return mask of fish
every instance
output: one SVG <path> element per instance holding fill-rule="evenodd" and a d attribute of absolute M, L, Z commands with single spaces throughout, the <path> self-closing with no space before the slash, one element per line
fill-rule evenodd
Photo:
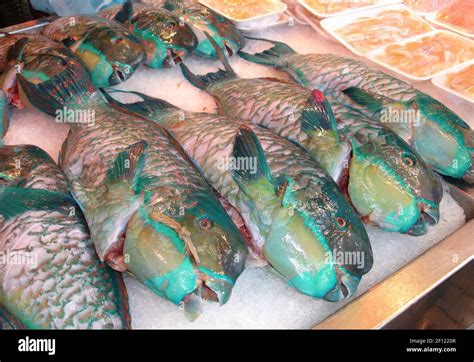
<path fill-rule="evenodd" d="M 170 11 L 189 25 L 195 34 L 198 40 L 198 44 L 194 51 L 198 55 L 206 57 L 217 58 L 217 53 L 205 34 L 207 32 L 219 46 L 228 56 L 232 56 L 245 46 L 245 38 L 241 32 L 231 21 L 215 12 L 207 7 L 197 2 L 178 0 L 160 0 L 152 2 L 155 5 L 160 5 Z"/>
<path fill-rule="evenodd" d="M 115 270 L 129 273 L 158 295 L 183 308 L 187 317 L 193 321 L 201 313 L 203 300 L 215 301 L 223 304 L 227 302 L 237 278 L 243 270 L 248 250 L 243 237 L 222 206 L 214 191 L 187 155 L 167 132 L 154 123 L 125 114 L 111 108 L 101 94 L 92 84 L 86 70 L 77 59 L 71 58 L 64 69 L 53 78 L 38 82 L 31 74 L 27 63 L 18 76 L 20 93 L 29 106 L 53 117 L 60 111 L 68 111 L 67 121 L 71 129 L 61 151 L 60 166 L 68 178 L 72 194 L 83 212 L 100 260 L 105 261 Z M 40 66 L 35 73 L 54 65 L 40 53 L 34 64 Z"/>
<path fill-rule="evenodd" d="M 344 105 L 352 107 L 362 112 L 373 121 L 383 124 L 394 131 L 416 150 L 421 157 L 438 173 L 457 179 L 463 179 L 470 184 L 474 183 L 473 159 L 474 155 L 474 133 L 470 126 L 445 105 L 407 83 L 350 58 L 327 54 L 299 54 L 286 44 L 279 42 L 256 38 L 272 43 L 273 47 L 261 53 L 249 54 L 241 51 L 239 55 L 247 60 L 261 64 L 273 66 L 286 72 L 298 83 L 311 89 L 319 89 L 327 94 L 332 93 L 335 100 Z"/>
<path fill-rule="evenodd" d="M 436 224 L 439 220 L 439 204 L 442 197 L 442 189 L 439 179 L 410 146 L 388 128 L 361 121 L 364 118 L 359 116 L 357 128 L 353 125 L 347 126 L 350 116 L 337 121 L 329 101 L 319 89 L 309 90 L 300 85 L 267 79 L 240 79 L 233 70 L 222 52 L 218 50 L 225 69 L 202 76 L 195 75 L 185 64 L 181 64 L 184 75 L 191 83 L 207 92 L 216 99 L 219 112 L 230 116 L 243 118 L 265 127 L 290 140 L 302 147 L 321 163 L 340 186 L 365 222 L 379 226 L 384 230 L 419 235 L 427 233 L 427 224 Z"/>
<path fill-rule="evenodd" d="M 114 105 L 127 112 L 138 114 L 164 127 L 183 147 L 200 168 L 214 189 L 238 211 L 251 232 L 253 242 L 251 249 L 256 257 L 263 259 L 290 285 L 306 295 L 334 302 L 353 296 L 363 275 L 370 271 L 373 264 L 373 256 L 368 235 L 358 216 L 332 179 L 304 150 L 272 132 L 254 124 L 238 119 L 206 113 L 197 113 L 184 111 L 164 101 L 136 92 L 117 92 L 139 97 L 140 101 L 125 104 L 113 98 L 117 91 L 110 91 L 105 97 Z M 339 257 L 349 255 L 358 257 L 357 261 Z"/>
<path fill-rule="evenodd" d="M 36 146 L 28 145 L 6 146 L 0 142 L 0 320 L 11 329 L 130 329 L 131 321 L 128 305 L 128 298 L 121 274 L 112 270 L 98 258 L 83 215 L 70 195 L 66 177 L 46 152 Z"/>
<path fill-rule="evenodd" d="M 34 34 L 23 33 L 19 34 L 8 34 L 0 37 L 0 75 L 1 89 L 9 105 L 22 108 L 26 105 L 22 103 L 18 90 L 18 81 L 17 76 L 25 65 L 28 64 L 28 70 L 30 78 L 40 81 L 53 78 L 68 66 L 68 62 L 72 59 L 78 60 L 72 52 L 62 44 L 51 40 L 44 36 L 39 34 Z M 39 59 L 47 61 L 51 66 L 42 68 Z"/>
<path fill-rule="evenodd" d="M 135 72 L 138 66 L 145 61 L 146 52 L 136 36 L 120 23 L 91 15 L 79 15 L 60 18 L 51 22 L 43 28 L 41 33 L 51 39 L 63 43 L 71 49 L 79 58 L 88 70 L 95 86 L 101 88 L 116 85 L 129 79 Z"/>
<path fill-rule="evenodd" d="M 145 62 L 149 67 L 154 68 L 172 67 L 181 62 L 186 57 L 193 52 L 197 45 L 198 41 L 192 29 L 185 23 L 166 9 L 143 4 L 134 4 L 130 1 L 126 1 L 124 5 L 113 6 L 98 13 L 98 16 L 108 19 L 112 19 L 124 24 L 141 42 L 146 52 L 147 57 Z"/>

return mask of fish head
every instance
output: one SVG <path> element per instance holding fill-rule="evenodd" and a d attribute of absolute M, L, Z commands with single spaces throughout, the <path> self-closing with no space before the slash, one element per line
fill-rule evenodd
<path fill-rule="evenodd" d="M 163 9 L 148 9 L 147 11 L 140 13 L 133 18 L 132 23 L 132 28 L 134 32 L 140 39 L 147 53 L 147 64 L 155 68 L 164 66 L 167 67 L 181 63 L 186 56 L 194 50 L 197 45 L 197 38 L 189 26 L 169 12 Z"/>
<path fill-rule="evenodd" d="M 388 231 L 396 231 L 413 235 L 421 235 L 427 233 L 427 224 L 436 224 L 439 220 L 439 205 L 443 192 L 439 178 L 407 143 L 391 131 L 383 127 L 369 126 L 360 130 L 351 137 L 353 156 L 349 165 L 349 177 L 348 192 L 352 203 L 357 210 L 366 220 L 374 223 Z"/>
<path fill-rule="evenodd" d="M 408 102 L 410 106 L 416 110 L 419 115 L 419 122 L 413 128 L 413 143 L 415 148 L 418 152 L 427 162 L 433 166 L 435 170 L 442 174 L 457 178 L 461 178 L 468 174 L 472 174 L 474 150 L 474 134 L 471 128 L 460 118 L 453 112 L 445 106 L 436 100 L 423 93 L 418 93 L 413 99 Z M 473 176 L 471 181 L 474 182 Z"/>
<path fill-rule="evenodd" d="M 224 304 L 230 296 L 232 288 L 237 278 L 243 271 L 248 252 L 245 240 L 217 198 L 196 194 L 192 198 L 192 202 L 184 210 L 180 222 L 184 230 L 188 231 L 191 245 L 194 249 L 193 253 L 197 262 L 197 268 L 200 278 L 203 282 L 202 291 L 208 299 Z"/>
<path fill-rule="evenodd" d="M 98 87 L 106 87 L 118 84 L 130 78 L 134 73 L 136 69 L 145 59 L 145 51 L 142 45 L 136 37 L 126 31 L 105 26 L 103 27 L 97 27 L 89 31 L 85 37 L 71 47 L 90 72 L 94 85 Z"/>
<path fill-rule="evenodd" d="M 285 188 L 282 205 L 274 214 L 271 229 L 265 244 L 265 253 L 271 265 L 278 266 L 278 270 L 286 276 L 290 284 L 305 294 L 333 302 L 348 298 L 354 294 L 362 276 L 371 269 L 373 262 L 372 251 L 367 233 L 356 213 L 338 189 L 336 185 L 322 170 L 320 178 L 301 183 L 290 180 Z"/>
<path fill-rule="evenodd" d="M 228 56 L 232 56 L 245 46 L 245 39 L 241 32 L 235 26 L 231 21 L 209 9 L 202 5 L 198 5 L 183 15 L 183 19 L 190 25 L 197 35 L 199 42 L 195 51 L 202 55 L 210 57 L 217 57 L 217 54 L 213 46 L 204 33 L 208 33 L 215 40 L 218 45 Z"/>
<path fill-rule="evenodd" d="M 152 290 L 176 304 L 184 303 L 184 309 L 194 308 L 200 299 L 207 299 L 224 304 L 229 298 L 235 281 L 243 270 L 247 254 L 247 249 L 243 238 L 217 199 L 211 195 L 193 196 L 185 200 L 169 203 L 167 208 L 139 208 L 128 221 L 125 233 L 123 254 L 127 269 Z"/>

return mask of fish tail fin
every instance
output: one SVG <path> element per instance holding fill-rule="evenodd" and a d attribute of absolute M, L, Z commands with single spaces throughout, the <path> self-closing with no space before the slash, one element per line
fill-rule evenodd
<path fill-rule="evenodd" d="M 200 76 L 193 73 L 191 71 L 185 64 L 181 64 L 181 68 L 185 78 L 195 86 L 201 89 L 206 89 L 211 85 L 222 81 L 237 78 L 237 75 L 230 65 L 226 57 L 219 46 L 213 38 L 205 31 L 205 34 L 211 43 L 217 54 L 219 59 L 224 66 L 224 70 L 220 70 L 216 72 L 208 73 Z"/>
<path fill-rule="evenodd" d="M 281 42 L 261 38 L 247 37 L 245 39 L 265 41 L 274 45 L 271 48 L 259 53 L 251 54 L 244 52 L 240 50 L 238 53 L 239 56 L 246 60 L 259 64 L 273 66 L 277 64 L 280 59 L 283 55 L 292 54 L 296 54 L 295 50 L 286 44 Z"/>
<path fill-rule="evenodd" d="M 121 23 L 125 23 L 131 19 L 132 18 L 133 10 L 133 4 L 131 0 L 127 0 L 123 5 L 119 12 L 117 13 L 113 19 L 114 20 Z"/>
<path fill-rule="evenodd" d="M 20 73 L 18 77 L 20 92 L 21 96 L 27 100 L 33 107 L 51 116 L 56 116 L 58 111 L 65 107 L 79 105 L 83 107 L 89 103 L 93 95 L 98 93 L 92 84 L 91 80 L 87 72 L 79 61 L 73 59 L 63 72 L 46 81 L 39 83 L 29 81 L 27 77 Z"/>
<path fill-rule="evenodd" d="M 9 114 L 9 109 L 8 100 L 4 92 L 0 90 L 0 147 L 3 143 L 3 139 L 5 136 L 9 126 L 10 115 Z"/>
<path fill-rule="evenodd" d="M 151 97 L 142 93 L 133 91 L 128 91 L 114 90 L 107 92 L 105 90 L 101 90 L 104 96 L 109 103 L 121 109 L 124 109 L 132 113 L 138 114 L 147 118 L 150 118 L 157 114 L 169 111 L 178 109 L 179 108 L 163 100 L 157 98 Z M 143 100 L 137 102 L 129 103 L 124 103 L 119 101 L 110 95 L 112 93 L 118 93 L 134 95 L 139 97 Z"/>

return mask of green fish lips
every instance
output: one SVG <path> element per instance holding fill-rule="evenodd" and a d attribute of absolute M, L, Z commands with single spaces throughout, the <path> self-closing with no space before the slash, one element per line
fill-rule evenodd
<path fill-rule="evenodd" d="M 177 18 L 172 17 L 163 23 L 159 22 L 153 25 L 159 29 L 148 26 L 141 25 L 140 23 L 132 23 L 132 28 L 135 35 L 139 38 L 147 52 L 147 65 L 153 68 L 170 67 L 182 62 L 185 57 L 194 50 L 197 44 L 197 40 L 191 29 L 186 25 L 182 25 Z"/>

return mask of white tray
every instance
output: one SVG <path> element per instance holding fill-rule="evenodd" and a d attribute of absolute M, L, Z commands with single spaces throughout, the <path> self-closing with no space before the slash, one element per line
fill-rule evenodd
<path fill-rule="evenodd" d="M 378 59 L 377 60 L 377 56 L 382 54 L 389 45 L 370 51 L 365 55 L 368 59 L 404 77 L 417 81 L 421 81 L 428 80 L 437 76 L 447 71 L 462 63 L 455 64 L 447 68 L 433 74 L 426 76 L 420 77 L 414 76 L 399 69 Z M 391 45 L 401 45 L 426 37 L 430 36 L 437 33 L 446 33 L 452 36 L 460 37 L 465 39 L 470 40 L 450 31 L 440 30 L 436 30 L 431 32 L 423 34 L 418 35 L 401 41 L 390 44 Z"/>
<path fill-rule="evenodd" d="M 446 83 L 447 77 L 450 75 L 461 71 L 469 66 L 474 64 L 474 58 L 473 60 L 460 64 L 440 74 L 432 79 L 432 83 L 437 87 L 445 91 L 463 99 L 469 102 L 474 103 L 474 98 L 469 98 L 469 97 L 450 88 Z"/>
<path fill-rule="evenodd" d="M 402 0 L 381 0 L 377 3 L 373 5 L 363 6 L 359 7 L 351 8 L 333 13 L 327 14 L 329 13 L 321 13 L 317 11 L 307 4 L 305 0 L 298 0 L 298 4 L 299 4 L 311 13 L 317 17 L 321 19 L 341 15 L 343 15 L 364 10 L 371 9 L 393 4 L 397 4 L 402 2 Z"/>
<path fill-rule="evenodd" d="M 450 24 L 442 22 L 436 19 L 436 15 L 437 16 L 439 11 L 435 12 L 432 12 L 425 16 L 426 19 L 430 22 L 440 27 L 450 30 L 454 32 L 462 35 L 469 38 L 474 38 L 474 34 L 472 34 L 465 32 L 458 28 Z"/>
<path fill-rule="evenodd" d="M 279 4 L 280 8 L 277 10 L 267 14 L 258 15 L 250 18 L 244 19 L 236 19 L 229 16 L 224 13 L 219 9 L 214 7 L 206 0 L 198 0 L 201 4 L 211 9 L 217 13 L 225 17 L 231 21 L 235 24 L 237 28 L 244 30 L 260 30 L 272 26 L 279 25 L 285 23 L 285 20 L 282 22 L 281 18 L 287 10 L 288 8 L 286 4 L 280 1 L 275 2 Z"/>
<path fill-rule="evenodd" d="M 391 10 L 404 10 L 408 11 L 410 15 L 429 25 L 431 29 L 430 32 L 435 30 L 431 25 L 403 4 L 396 4 L 369 9 L 367 10 L 354 12 L 350 14 L 331 17 L 324 19 L 320 22 L 321 27 L 329 34 L 353 53 L 360 56 L 363 56 L 370 51 L 364 52 L 360 51 L 355 48 L 347 41 L 335 32 L 340 28 L 353 22 L 361 18 L 368 17 L 377 17 L 378 14 L 384 11 Z M 385 44 L 391 44 L 390 42 Z M 427 34 L 427 32 L 422 34 Z M 373 49 L 369 51 L 376 50 Z M 409 38 L 405 38 L 404 40 Z M 397 42 L 395 41 L 391 43 Z"/>
<path fill-rule="evenodd" d="M 426 11 L 418 11 L 414 9 L 413 9 L 408 5 L 406 5 L 410 10 L 420 16 L 428 16 L 428 15 L 438 11 L 447 6 L 451 4 L 449 2 L 446 4 L 437 4 L 435 9 L 434 10 Z M 434 1 L 436 0 L 431 0 Z"/>

